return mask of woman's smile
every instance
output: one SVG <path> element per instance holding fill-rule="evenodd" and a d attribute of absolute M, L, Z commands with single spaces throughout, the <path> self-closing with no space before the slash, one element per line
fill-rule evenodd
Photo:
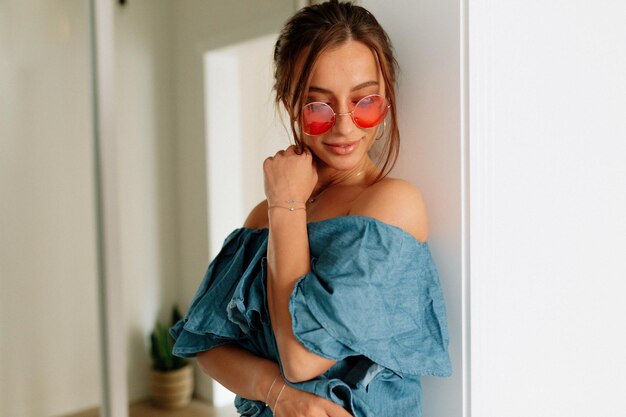
<path fill-rule="evenodd" d="M 326 149 L 331 152 L 338 155 L 349 155 L 358 148 L 362 140 L 360 138 L 359 140 L 346 142 L 334 143 L 323 143 Z"/>

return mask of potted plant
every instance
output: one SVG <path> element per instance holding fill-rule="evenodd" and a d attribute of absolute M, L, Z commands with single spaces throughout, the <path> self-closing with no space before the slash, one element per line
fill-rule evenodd
<path fill-rule="evenodd" d="M 175 341 L 168 332 L 168 328 L 157 322 L 155 328 L 150 337 L 153 366 L 150 372 L 150 388 L 152 401 L 156 406 L 164 408 L 180 408 L 189 404 L 193 391 L 193 368 L 187 360 L 173 355 L 172 350 Z M 172 310 L 171 326 L 183 318 L 175 305 Z"/>

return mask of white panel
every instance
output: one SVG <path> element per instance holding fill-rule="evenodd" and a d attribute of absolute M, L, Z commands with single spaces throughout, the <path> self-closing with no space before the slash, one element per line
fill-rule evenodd
<path fill-rule="evenodd" d="M 622 392 L 626 384 L 626 334 L 624 330 L 626 278 L 626 154 L 626 50 L 625 3 L 616 1 L 584 2 L 501 2 L 484 0 L 470 3 L 470 76 L 472 228 L 472 414 L 481 417 L 626 415 Z"/>
<path fill-rule="evenodd" d="M 370 10 L 387 31 L 395 47 L 400 67 L 398 103 L 402 143 L 398 164 L 392 175 L 410 180 L 422 191 L 429 210 L 430 233 L 429 241 L 439 271 L 447 307 L 450 336 L 450 352 L 454 376 L 448 378 L 423 377 L 423 415 L 430 417 L 463 416 L 463 386 L 464 374 L 463 351 L 464 293 L 463 248 L 464 236 L 462 220 L 463 200 L 461 117 L 460 5 L 458 0 L 432 1 L 398 0 L 384 2 L 372 0 L 359 2 Z"/>
<path fill-rule="evenodd" d="M 96 178 L 96 213 L 98 225 L 97 240 L 98 244 L 99 290 L 102 348 L 101 357 L 103 373 L 103 414 L 107 417 L 128 417 L 127 363 L 126 334 L 123 324 L 124 315 L 122 294 L 123 283 L 121 277 L 121 227 L 119 205 L 120 178 L 118 176 L 118 166 L 119 145 L 115 130 L 115 77 L 113 4 L 106 0 L 91 0 L 92 43 L 94 82 L 94 131 L 95 143 L 94 158 Z"/>
<path fill-rule="evenodd" d="M 243 215 L 243 199 L 241 154 L 242 146 L 241 123 L 242 108 L 240 98 L 240 63 L 236 54 L 229 49 L 207 53 L 205 61 L 206 71 L 206 80 L 207 144 L 207 171 L 209 216 L 208 221 L 210 233 L 210 254 L 214 257 L 221 247 L 226 236 L 235 228 L 240 226 Z"/>
<path fill-rule="evenodd" d="M 273 92 L 272 53 L 277 35 L 272 34 L 208 52 L 205 56 L 206 85 L 205 94 L 207 106 L 207 132 L 208 190 L 210 259 L 214 258 L 221 248 L 225 238 L 235 229 L 241 227 L 251 209 L 264 199 L 262 165 L 265 158 L 288 146 L 287 132 L 280 124 L 280 112 L 276 111 Z M 213 404 L 218 407 L 232 403 L 232 395 L 217 383 L 212 383 Z M 207 383 L 203 377 L 200 381 L 200 392 L 207 391 Z"/>
<path fill-rule="evenodd" d="M 294 0 L 265 0 L 261 2 L 242 0 L 178 0 L 172 10 L 176 28 L 175 49 L 176 120 L 177 160 L 178 222 L 180 269 L 178 276 L 179 290 L 178 295 L 181 306 L 188 305 L 206 268 L 208 248 L 207 229 L 207 195 L 206 170 L 207 166 L 205 142 L 206 112 L 205 108 L 203 55 L 208 51 L 278 31 L 283 23 L 293 12 L 295 5 Z"/>

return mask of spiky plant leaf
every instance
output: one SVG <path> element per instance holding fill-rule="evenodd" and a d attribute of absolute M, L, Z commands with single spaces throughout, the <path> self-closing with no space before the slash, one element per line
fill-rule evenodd
<path fill-rule="evenodd" d="M 164 327 L 161 323 L 157 322 L 153 331 L 150 336 L 150 352 L 153 359 L 153 365 L 154 369 L 162 371 L 176 370 L 186 365 L 187 361 L 183 358 L 174 356 L 172 352 L 175 341 L 169 333 L 168 328 Z M 172 313 L 173 325 L 182 317 L 178 311 L 177 307 L 174 307 Z"/>

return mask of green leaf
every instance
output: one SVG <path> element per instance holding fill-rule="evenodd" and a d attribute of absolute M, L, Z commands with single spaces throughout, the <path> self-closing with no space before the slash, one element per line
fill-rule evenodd
<path fill-rule="evenodd" d="M 179 369 L 187 364 L 187 360 L 173 355 L 173 349 L 175 342 L 174 338 L 169 333 L 169 329 L 163 326 L 161 323 L 157 322 L 153 331 L 150 336 L 150 353 L 152 357 L 154 369 L 165 371 Z M 176 324 L 182 317 L 176 306 L 172 311 L 172 319 Z"/>

